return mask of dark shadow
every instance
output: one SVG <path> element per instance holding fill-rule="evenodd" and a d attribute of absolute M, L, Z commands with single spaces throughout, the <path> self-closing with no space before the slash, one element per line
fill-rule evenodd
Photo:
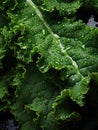
<path fill-rule="evenodd" d="M 14 119 L 13 115 L 8 111 L 4 112 L 0 112 L 0 130 L 18 130 L 19 128 L 17 123 Z"/>
<path fill-rule="evenodd" d="M 92 16 L 93 16 L 95 21 L 97 22 L 98 20 L 98 13 L 94 10 L 82 7 L 78 9 L 76 14 L 77 18 L 78 21 L 79 19 L 83 20 L 84 24 L 85 22 L 86 24 L 91 17 Z M 98 25 L 97 24 L 97 26 L 98 26 Z"/>

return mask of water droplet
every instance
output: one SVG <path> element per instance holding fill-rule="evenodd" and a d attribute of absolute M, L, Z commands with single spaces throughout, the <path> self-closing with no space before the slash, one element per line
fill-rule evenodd
<path fill-rule="evenodd" d="M 28 6 L 26 2 L 25 5 L 26 8 Z"/>
<path fill-rule="evenodd" d="M 73 81 L 76 79 L 72 78 L 72 82 Z"/>
<path fill-rule="evenodd" d="M 71 39 L 68 38 L 67 37 L 66 42 L 70 43 L 68 42 L 71 42 Z"/>
<path fill-rule="evenodd" d="M 21 55 L 22 59 L 24 58 L 23 54 L 22 57 Z"/>
<path fill-rule="evenodd" d="M 27 49 L 27 47 L 25 46 L 23 46 L 22 49 Z"/>
<path fill-rule="evenodd" d="M 85 48 L 85 45 L 82 45 L 82 48 Z"/>
<path fill-rule="evenodd" d="M 58 65 L 60 63 L 56 62 L 54 62 Z"/>
<path fill-rule="evenodd" d="M 22 42 L 18 43 L 21 45 L 22 45 Z"/>
<path fill-rule="evenodd" d="M 45 34 L 45 30 L 43 28 L 42 32 L 44 36 Z"/>
<path fill-rule="evenodd" d="M 34 13 L 32 13 L 32 16 L 34 16 Z"/>
<path fill-rule="evenodd" d="M 44 69 L 45 66 L 44 65 L 40 67 L 40 69 Z"/>
<path fill-rule="evenodd" d="M 60 21 L 58 21 L 58 24 L 60 24 Z"/>

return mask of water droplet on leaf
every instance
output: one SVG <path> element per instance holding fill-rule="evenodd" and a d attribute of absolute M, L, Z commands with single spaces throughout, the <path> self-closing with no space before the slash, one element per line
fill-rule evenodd
<path fill-rule="evenodd" d="M 42 32 L 44 36 L 45 34 L 45 30 L 43 28 Z"/>
<path fill-rule="evenodd" d="M 27 47 L 25 46 L 23 46 L 22 49 L 27 49 Z"/>

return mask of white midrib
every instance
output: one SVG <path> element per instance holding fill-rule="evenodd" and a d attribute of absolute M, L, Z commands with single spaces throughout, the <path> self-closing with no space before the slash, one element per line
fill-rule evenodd
<path fill-rule="evenodd" d="M 69 58 L 73 66 L 76 70 L 79 75 L 81 75 L 82 79 L 83 77 L 83 76 L 79 71 L 79 69 L 77 63 L 68 55 L 66 51 L 67 51 L 68 48 L 64 49 L 64 48 L 60 40 L 60 38 L 57 34 L 53 33 L 51 29 L 47 23 L 44 19 L 40 11 L 36 5 L 30 0 L 27 0 L 27 1 L 32 7 L 39 18 L 47 29 L 48 31 L 52 36 L 54 41 L 58 44 L 61 49 L 61 52 L 68 58 Z"/>

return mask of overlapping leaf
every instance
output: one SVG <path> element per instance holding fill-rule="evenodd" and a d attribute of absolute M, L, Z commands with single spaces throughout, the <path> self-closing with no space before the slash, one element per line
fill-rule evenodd
<path fill-rule="evenodd" d="M 56 122 L 53 118 L 49 113 L 51 112 L 52 108 L 52 104 L 54 100 L 56 95 L 57 95 L 57 91 L 55 91 L 53 84 L 52 84 L 47 81 L 45 81 L 41 73 L 31 64 L 27 69 L 27 71 L 23 80 L 21 77 L 21 79 L 15 78 L 14 81 L 14 85 L 15 83 L 18 87 L 17 86 L 16 97 L 16 102 L 12 107 L 12 111 L 14 115 L 15 113 L 16 118 L 17 118 L 21 125 L 21 128 L 22 130 L 27 123 L 28 122 L 29 125 L 27 126 L 26 125 L 26 129 L 29 129 L 29 126 L 30 124 L 31 125 L 30 129 L 33 129 L 34 126 L 37 129 L 43 128 L 48 129 L 49 126 L 52 129 L 56 128 L 57 123 Z M 25 116 L 22 116 L 23 115 Z"/>
<path fill-rule="evenodd" d="M 90 78 L 92 78 L 91 73 L 98 72 L 98 43 L 97 45 L 98 37 L 98 29 L 89 27 L 81 21 L 75 22 L 73 19 L 69 20 L 65 17 L 53 20 L 53 25 L 51 18 L 54 10 L 59 11 L 59 15 L 64 16 L 74 14 L 81 5 L 81 1 L 77 0 L 73 1 L 66 1 L 54 0 L 50 1 L 44 0 L 40 1 L 30 1 L 32 0 L 22 1 L 14 0 L 12 4 L 9 4 L 10 0 L 1 1 L 0 9 L 1 13 L 0 30 L 1 30 L 0 37 L 0 47 L 3 49 L 0 49 L 0 62 L 2 66 L 2 61 L 5 56 L 5 52 L 10 52 L 11 51 L 14 56 L 16 64 L 15 66 L 10 68 L 12 72 L 8 78 L 15 77 L 10 80 L 10 85 L 14 84 L 16 88 L 14 102 L 14 104 L 10 107 L 17 120 L 20 124 L 21 130 L 34 129 L 43 129 L 48 130 L 49 128 L 55 130 L 53 129 L 59 130 L 60 126 L 59 121 L 70 121 L 74 119 L 79 119 L 79 114 L 76 110 L 73 104 L 75 103 L 79 105 L 79 106 L 83 106 L 85 102 L 84 100 L 87 93 L 89 89 Z M 4 100 L 4 97 L 7 93 L 7 86 L 5 80 L 1 78 L 0 89 L 2 90 L 4 85 L 5 90 L 2 92 L 1 90 L 1 99 Z M 52 73 L 49 71 L 54 70 Z M 49 18 L 46 17 L 49 16 Z"/>
<path fill-rule="evenodd" d="M 76 13 L 77 9 L 80 7 L 82 3 L 78 0 L 71 1 L 69 0 L 63 1 L 57 0 L 53 0 L 47 1 L 49 0 L 43 0 L 43 4 L 42 5 L 44 6 L 42 6 L 44 10 L 50 11 L 51 12 L 55 10 L 55 9 L 58 10 L 61 15 L 66 15 L 64 14 L 68 15 Z"/>

